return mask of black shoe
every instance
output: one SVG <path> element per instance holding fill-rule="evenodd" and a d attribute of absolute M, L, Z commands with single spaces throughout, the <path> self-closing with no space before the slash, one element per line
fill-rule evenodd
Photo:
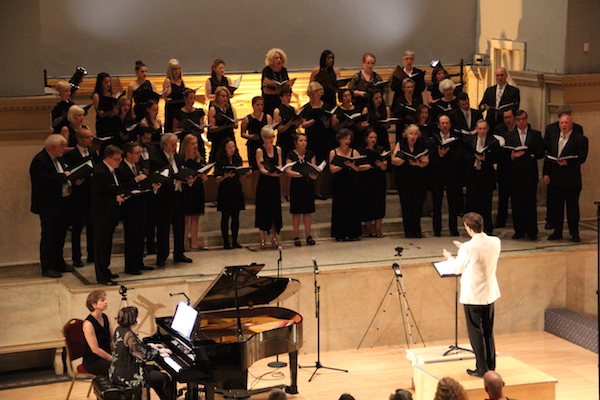
<path fill-rule="evenodd" d="M 73 261 L 73 266 L 79 268 L 85 267 L 84 266 L 84 265 L 82 261 L 80 260 L 76 260 L 78 261 Z"/>
<path fill-rule="evenodd" d="M 65 263 L 60 271 L 61 272 L 73 272 L 74 270 L 73 266 L 69 265 Z"/>
<path fill-rule="evenodd" d="M 554 229 L 553 224 L 549 222 L 546 222 L 545 225 L 545 230 L 550 230 Z"/>
<path fill-rule="evenodd" d="M 150 266 L 142 265 L 143 266 L 139 267 L 139 270 L 144 271 L 150 271 L 155 269 L 155 268 Z"/>
<path fill-rule="evenodd" d="M 295 246 L 300 247 L 302 244 L 299 238 L 300 237 L 296 237 L 295 239 L 294 237 L 294 244 Z"/>
<path fill-rule="evenodd" d="M 483 377 L 483 374 L 479 373 L 477 370 L 473 370 L 467 369 L 466 371 L 468 375 L 481 378 Z"/>
<path fill-rule="evenodd" d="M 580 236 L 578 235 L 573 235 L 572 237 L 572 241 L 575 242 L 581 242 Z"/>
<path fill-rule="evenodd" d="M 451 231 L 451 236 L 458 237 L 460 236 L 460 233 L 457 231 Z"/>
<path fill-rule="evenodd" d="M 188 263 L 192 263 L 193 261 L 193 260 L 189 258 L 182 254 L 174 258 L 174 261 L 177 262 Z"/>
<path fill-rule="evenodd" d="M 232 244 L 232 247 L 235 248 L 243 248 L 243 246 L 239 243 L 236 241 L 235 240 Z"/>
<path fill-rule="evenodd" d="M 100 281 L 97 283 L 104 285 L 110 286 L 114 286 L 118 285 L 118 283 L 114 281 L 109 279 L 110 280 L 104 281 Z"/>
<path fill-rule="evenodd" d="M 512 239 L 515 240 L 522 239 L 526 236 L 523 234 L 518 234 L 516 233 L 512 235 Z"/>
<path fill-rule="evenodd" d="M 415 236 L 411 233 L 406 233 L 405 236 L 407 238 L 412 238 Z"/>
<path fill-rule="evenodd" d="M 536 241 L 538 239 L 537 235 L 531 234 L 529 234 L 527 235 L 528 239 L 529 239 L 533 241 Z"/>
<path fill-rule="evenodd" d="M 94 263 L 94 261 L 93 257 L 88 257 L 86 260 L 87 263 Z"/>
<path fill-rule="evenodd" d="M 161 268 L 165 267 L 166 264 L 164 260 L 157 260 L 156 262 L 156 266 L 159 268 Z"/>
<path fill-rule="evenodd" d="M 434 236 L 437 237 L 441 237 L 441 232 L 434 232 Z"/>
<path fill-rule="evenodd" d="M 315 240 L 311 237 L 313 236 L 308 236 L 306 240 L 307 244 L 311 246 L 316 244 Z"/>
<path fill-rule="evenodd" d="M 45 271 L 42 271 L 42 276 L 47 277 L 54 278 L 58 278 L 62 277 L 62 273 L 58 271 L 54 270 L 49 270 Z"/>
<path fill-rule="evenodd" d="M 555 232 L 556 233 L 552 233 L 554 234 L 549 235 L 548 240 L 552 241 L 557 240 L 559 240 L 563 238 L 564 237 L 560 234 Z"/>
<path fill-rule="evenodd" d="M 117 274 L 110 273 L 110 277 L 111 279 L 115 279 L 119 278 L 119 275 Z"/>
<path fill-rule="evenodd" d="M 138 268 L 137 270 L 129 271 L 125 271 L 126 274 L 133 275 L 142 275 L 142 273 Z"/>
<path fill-rule="evenodd" d="M 227 250 L 232 249 L 232 247 L 230 243 L 229 242 L 225 242 L 223 246 L 224 249 Z"/>
<path fill-rule="evenodd" d="M 413 236 L 416 238 L 423 238 L 423 236 L 421 232 L 417 232 L 419 233 L 415 233 Z"/>

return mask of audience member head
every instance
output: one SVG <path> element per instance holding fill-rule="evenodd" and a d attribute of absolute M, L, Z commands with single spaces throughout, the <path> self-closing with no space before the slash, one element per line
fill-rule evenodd
<path fill-rule="evenodd" d="M 345 393 L 340 396 L 339 400 L 355 400 L 355 399 L 351 394 Z"/>
<path fill-rule="evenodd" d="M 390 395 L 389 400 L 412 400 L 412 393 L 404 389 L 397 389 L 396 392 Z"/>
<path fill-rule="evenodd" d="M 286 65 L 287 61 L 287 57 L 286 53 L 282 50 L 278 48 L 271 48 L 266 54 L 265 64 L 271 68 L 275 67 L 277 70 L 282 67 Z"/>
<path fill-rule="evenodd" d="M 501 376 L 497 372 L 490 370 L 485 373 L 483 377 L 484 384 L 485 390 L 488 394 L 490 400 L 504 399 L 503 388 L 505 384 Z"/>
<path fill-rule="evenodd" d="M 182 77 L 182 68 L 180 62 L 176 59 L 173 58 L 169 60 L 166 73 L 167 78 L 168 78 L 172 81 L 174 80 Z"/>
<path fill-rule="evenodd" d="M 329 68 L 327 69 L 333 68 L 334 64 L 335 57 L 332 51 L 328 50 L 324 50 L 321 54 L 319 62 L 320 68 L 322 69 Z"/>
<path fill-rule="evenodd" d="M 474 212 L 470 212 L 463 215 L 463 222 L 465 226 L 470 228 L 474 233 L 481 233 L 483 230 L 484 223 L 481 215 Z"/>
<path fill-rule="evenodd" d="M 435 395 L 434 400 L 468 400 L 468 396 L 466 391 L 462 385 L 457 381 L 450 377 L 444 377 L 438 382 L 437 389 Z"/>
<path fill-rule="evenodd" d="M 97 301 L 102 301 L 106 300 L 107 296 L 106 297 L 106 292 L 102 290 L 93 290 L 88 296 L 86 300 L 86 306 L 90 312 L 94 311 L 96 307 L 94 306 L 99 302 Z"/>
<path fill-rule="evenodd" d="M 67 119 L 70 123 L 75 124 L 73 123 L 81 124 L 83 123 L 83 119 L 85 115 L 85 110 L 81 107 L 76 105 L 72 105 L 69 109 L 67 113 Z"/>
<path fill-rule="evenodd" d="M 220 76 L 221 78 L 225 73 L 225 67 L 226 65 L 223 59 L 218 58 L 213 61 L 213 62 L 211 66 L 211 77 L 216 79 Z"/>
<path fill-rule="evenodd" d="M 67 141 L 62 135 L 58 134 L 50 134 L 46 139 L 44 145 L 48 153 L 55 157 L 61 157 L 64 153 L 67 146 Z"/>
<path fill-rule="evenodd" d="M 287 396 L 285 392 L 281 389 L 279 388 L 275 388 L 270 391 L 268 395 L 267 400 L 287 400 Z"/>
<path fill-rule="evenodd" d="M 123 308 L 118 312 L 117 321 L 120 327 L 128 328 L 138 323 L 137 318 L 138 320 L 138 311 L 137 307 L 132 306 L 128 306 Z"/>
<path fill-rule="evenodd" d="M 108 73 L 102 72 L 97 75 L 94 91 L 93 93 L 97 93 L 102 96 L 104 92 L 112 93 L 111 77 Z"/>

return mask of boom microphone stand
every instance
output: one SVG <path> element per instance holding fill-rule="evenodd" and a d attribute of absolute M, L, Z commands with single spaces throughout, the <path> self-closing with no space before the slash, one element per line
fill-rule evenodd
<path fill-rule="evenodd" d="M 277 263 L 277 277 L 280 278 L 281 276 L 281 272 L 283 267 L 282 256 L 282 252 L 283 248 L 281 245 L 278 246 L 279 256 Z M 268 363 L 268 366 L 272 368 L 279 368 L 286 367 L 287 365 L 288 364 L 282 361 L 279 361 L 279 356 L 277 353 L 276 358 L 276 360 L 272 362 Z M 278 309 L 280 307 L 279 298 L 278 296 L 277 301 L 277 305 Z"/>
<path fill-rule="evenodd" d="M 316 258 L 313 257 L 314 275 L 315 299 L 315 304 L 317 323 L 317 360 L 314 366 L 299 366 L 299 368 L 315 368 L 315 370 L 308 381 L 311 382 L 317 373 L 319 369 L 323 368 L 338 371 L 344 372 L 348 372 L 348 370 L 341 369 L 323 366 L 320 361 L 320 287 L 317 281 L 317 276 L 319 273 L 318 264 L 317 266 Z"/>

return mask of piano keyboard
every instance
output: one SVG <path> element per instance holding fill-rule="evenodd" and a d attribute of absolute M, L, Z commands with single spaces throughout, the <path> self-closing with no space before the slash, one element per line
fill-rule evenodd
<path fill-rule="evenodd" d="M 179 373 L 182 368 L 182 366 L 178 363 L 171 357 L 169 356 L 165 356 L 167 357 L 163 357 L 163 360 L 174 370 L 178 373 Z"/>

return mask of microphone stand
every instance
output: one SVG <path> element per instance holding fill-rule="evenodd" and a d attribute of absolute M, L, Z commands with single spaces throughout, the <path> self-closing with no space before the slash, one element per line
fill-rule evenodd
<path fill-rule="evenodd" d="M 282 254 L 283 247 L 280 245 L 278 246 L 279 256 L 277 263 L 277 278 L 281 278 L 281 272 L 283 267 Z M 277 353 L 276 358 L 276 360 L 272 362 L 268 363 L 268 366 L 272 368 L 279 368 L 286 367 L 287 365 L 288 364 L 282 361 L 279 361 L 279 356 Z M 279 308 L 280 307 L 279 296 L 277 299 L 277 307 Z"/>
<path fill-rule="evenodd" d="M 299 368 L 315 368 L 315 370 L 308 381 L 311 382 L 317 373 L 319 369 L 323 368 L 338 371 L 344 372 L 348 372 L 348 370 L 323 366 L 320 361 L 320 287 L 317 281 L 317 276 L 319 272 L 318 266 L 315 258 L 313 256 L 314 276 L 315 304 L 315 308 L 317 321 L 317 360 L 314 366 L 299 366 Z"/>

